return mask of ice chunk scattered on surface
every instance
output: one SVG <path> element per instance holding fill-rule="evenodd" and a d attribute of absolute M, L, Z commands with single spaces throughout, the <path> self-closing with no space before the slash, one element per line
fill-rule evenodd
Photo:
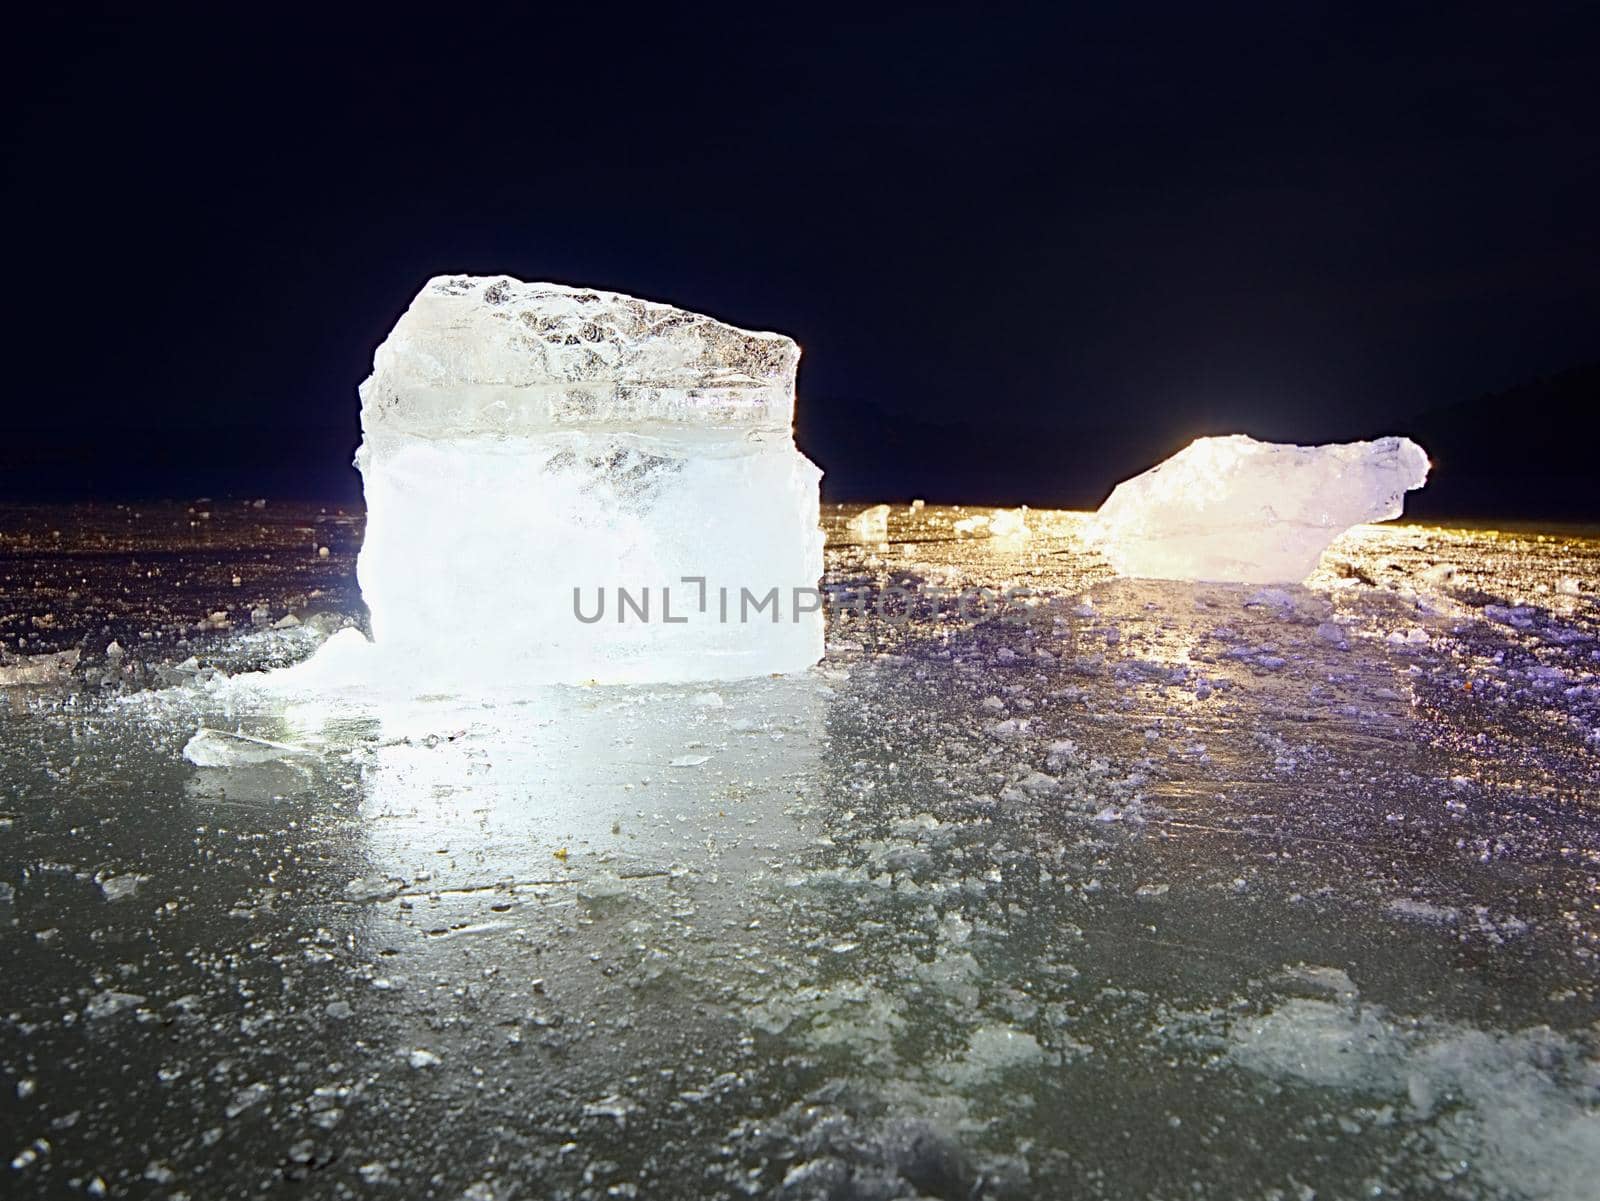
<path fill-rule="evenodd" d="M 1032 534 L 1027 522 L 1027 506 L 1015 509 L 1000 509 L 988 514 L 978 514 L 956 520 L 952 526 L 958 534 L 1004 538 L 1026 538 Z"/>
<path fill-rule="evenodd" d="M 1012 510 L 998 510 L 990 516 L 989 533 L 995 537 L 1027 537 L 1031 532 L 1027 524 L 1027 506 Z"/>
<path fill-rule="evenodd" d="M 148 877 L 132 873 L 106 877 L 98 882 L 103 894 L 108 902 L 117 902 L 133 896 L 143 884 L 148 881 Z"/>
<path fill-rule="evenodd" d="M 937 1071 L 942 1077 L 962 1087 L 971 1088 L 993 1081 L 1008 1071 L 1029 1068 L 1047 1061 L 1049 1057 L 1030 1033 L 1002 1025 L 990 1025 L 979 1028 L 971 1036 L 965 1053 Z"/>
<path fill-rule="evenodd" d="M 850 519 L 847 526 L 851 533 L 864 541 L 876 541 L 881 542 L 887 540 L 887 523 L 891 507 L 887 504 L 878 504 L 864 510 Z"/>
<path fill-rule="evenodd" d="M 1201 438 L 1159 465 L 1118 485 L 1097 513 L 1091 536 L 1120 574 L 1151 578 L 1257 583 L 1298 583 L 1314 572 L 1321 554 L 1334 539 L 1354 525 L 1396 517 L 1402 513 L 1404 492 L 1423 486 L 1429 469 L 1428 457 L 1416 443 L 1401 437 L 1311 447 L 1263 442 L 1241 435 Z"/>
<path fill-rule="evenodd" d="M 1563 1073 L 1588 1071 L 1583 1046 L 1546 1027 L 1502 1032 L 1392 1015 L 1379 1006 L 1354 1003 L 1353 992 L 1337 1002 L 1294 997 L 1262 1016 L 1242 1018 L 1230 1031 L 1228 1058 L 1235 1064 L 1261 1075 L 1382 1098 L 1405 1107 L 1412 1121 L 1432 1117 L 1441 1100 L 1448 1100 L 1451 1117 L 1417 1130 L 1448 1163 L 1469 1163 L 1482 1195 L 1549 1198 L 1576 1201 L 1594 1196 L 1594 1175 L 1600 1171 L 1600 1128 L 1588 1097 L 1562 1088 Z"/>
<path fill-rule="evenodd" d="M 370 878 L 358 877 L 353 879 L 346 885 L 345 892 L 348 899 L 359 902 L 390 899 L 398 895 L 402 888 L 401 881 L 389 878 Z"/>
<path fill-rule="evenodd" d="M 641 682 L 731 678 L 801 669 L 821 658 L 823 617 L 809 596 L 823 569 L 817 469 L 794 447 L 791 428 L 798 347 L 785 336 L 741 330 L 705 316 L 619 294 L 507 278 L 439 277 L 428 283 L 376 353 L 373 373 L 361 388 L 364 439 L 358 458 L 369 518 L 357 570 L 378 651 L 417 679 L 454 683 Z M 761 602 L 775 589 L 779 615 L 741 603 L 746 592 Z"/>
<path fill-rule="evenodd" d="M 202 727 L 186 744 L 182 753 L 184 759 L 200 767 L 233 767 L 259 764 L 315 754 L 307 748 L 273 741 L 242 734 Z"/>
<path fill-rule="evenodd" d="M 84 1009 L 85 1016 L 91 1020 L 100 1020 L 114 1015 L 127 1009 L 141 1005 L 145 1002 L 146 996 L 111 990 L 106 990 L 91 996 Z"/>

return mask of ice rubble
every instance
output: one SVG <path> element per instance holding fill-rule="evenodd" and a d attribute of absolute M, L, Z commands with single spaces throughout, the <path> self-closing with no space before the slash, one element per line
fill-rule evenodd
<path fill-rule="evenodd" d="M 1244 435 L 1199 438 L 1162 463 L 1118 485 L 1096 514 L 1091 536 L 1120 574 L 1149 578 L 1273 584 L 1300 582 L 1315 570 L 1322 551 L 1351 526 L 1400 516 L 1405 492 L 1424 485 L 1430 465 L 1424 450 L 1408 438 L 1388 437 L 1366 442 L 1312 446 L 1261 442 Z"/>
<path fill-rule="evenodd" d="M 1593 1196 L 1593 1180 L 1600 1167 L 1600 1126 L 1592 1107 L 1594 1069 L 1583 1043 L 1544 1026 L 1507 1032 L 1479 1029 L 1435 1019 L 1393 1016 L 1380 1006 L 1359 1002 L 1348 976 L 1337 969 L 1320 968 L 1338 982 L 1339 1000 L 1292 997 L 1262 1015 L 1238 1019 L 1229 1033 L 1227 1051 L 1232 1063 L 1259 1075 L 1386 1099 L 1391 1115 L 1397 1106 L 1444 1163 L 1469 1171 L 1489 1194 L 1576 1201 Z M 1572 1089 L 1566 1080 L 1591 1081 Z"/>
<path fill-rule="evenodd" d="M 13 657 L 0 648 L 0 687 L 17 687 L 61 683 L 67 681 L 78 664 L 81 652 L 76 648 L 61 652 Z"/>
<path fill-rule="evenodd" d="M 376 352 L 373 374 L 360 387 L 364 440 L 358 453 L 369 517 L 357 571 L 378 651 L 417 678 L 487 683 L 642 682 L 732 678 L 801 669 L 821 658 L 824 626 L 815 589 L 822 569 L 818 469 L 796 450 L 791 433 L 798 346 L 784 335 L 743 331 L 705 316 L 619 294 L 511 279 L 454 276 L 431 279 Z"/>

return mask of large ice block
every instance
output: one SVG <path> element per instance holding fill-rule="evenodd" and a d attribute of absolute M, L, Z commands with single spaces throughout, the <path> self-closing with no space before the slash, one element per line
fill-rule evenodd
<path fill-rule="evenodd" d="M 1393 436 L 1365 442 L 1311 446 L 1262 442 L 1243 435 L 1200 438 L 1159 465 L 1118 485 L 1096 514 L 1090 536 L 1121 574 L 1151 578 L 1262 583 L 1300 583 L 1316 569 L 1320 556 L 1332 541 L 1353 525 L 1401 516 L 1405 491 L 1422 487 L 1430 466 L 1425 452 L 1410 439 Z"/>
<path fill-rule="evenodd" d="M 818 469 L 795 449 L 791 433 L 798 346 L 786 336 L 741 330 L 711 318 L 620 294 L 512 279 L 456 276 L 430 280 L 376 352 L 373 373 L 360 388 L 364 441 L 358 453 L 369 517 L 357 573 L 378 649 L 387 663 L 445 683 L 640 682 L 730 678 L 805 668 L 822 654 L 822 617 L 816 588 L 822 568 Z"/>

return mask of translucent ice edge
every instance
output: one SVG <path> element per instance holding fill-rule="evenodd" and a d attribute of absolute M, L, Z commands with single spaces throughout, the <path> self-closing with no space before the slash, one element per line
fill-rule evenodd
<path fill-rule="evenodd" d="M 1098 511 L 1088 535 L 1120 574 L 1138 577 L 1196 581 L 1278 584 L 1303 582 L 1315 569 L 1323 551 L 1339 536 L 1356 525 L 1401 516 L 1405 491 L 1422 487 L 1431 466 L 1422 448 L 1407 438 L 1389 437 L 1367 442 L 1307 446 L 1262 442 L 1243 435 L 1200 438 L 1157 466 L 1118 485 Z"/>

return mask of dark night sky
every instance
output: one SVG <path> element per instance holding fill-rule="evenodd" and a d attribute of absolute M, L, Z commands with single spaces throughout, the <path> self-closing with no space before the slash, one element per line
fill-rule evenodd
<path fill-rule="evenodd" d="M 222 491 L 351 496 L 357 386 L 377 344 L 427 276 L 445 272 L 506 273 L 621 289 L 793 335 L 805 349 L 800 385 L 802 444 L 829 472 L 827 495 L 1095 504 L 1110 484 L 1203 432 L 1244 431 L 1300 441 L 1408 431 L 1427 411 L 1600 359 L 1600 20 L 1593 5 L 1289 5 L 767 6 L 464 5 L 374 9 L 68 7 L 62 16 L 12 17 L 1 210 L 11 238 L 6 327 L 19 376 L 7 380 L 0 491 L 18 494 Z M 1517 418 L 1547 425 L 1538 389 L 1508 405 Z M 1592 423 L 1560 439 L 1592 436 L 1600 395 L 1567 403 Z"/>

